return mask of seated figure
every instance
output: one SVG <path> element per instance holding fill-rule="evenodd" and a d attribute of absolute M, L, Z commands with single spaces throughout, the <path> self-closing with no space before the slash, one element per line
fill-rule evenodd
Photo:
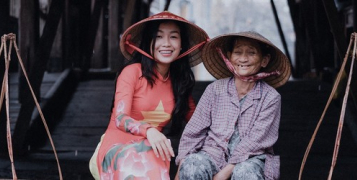
<path fill-rule="evenodd" d="M 199 102 L 193 115 L 184 130 L 180 142 L 176 162 L 179 166 L 175 179 L 190 180 L 229 179 L 238 180 L 250 180 L 279 179 L 280 171 L 280 157 L 274 154 L 273 145 L 277 142 L 281 110 L 281 95 L 275 90 L 289 79 L 291 71 L 289 60 L 280 50 L 264 37 L 256 32 L 249 31 L 224 35 L 214 38 L 204 46 L 202 53 L 203 62 L 207 70 L 218 80 L 208 85 Z"/>

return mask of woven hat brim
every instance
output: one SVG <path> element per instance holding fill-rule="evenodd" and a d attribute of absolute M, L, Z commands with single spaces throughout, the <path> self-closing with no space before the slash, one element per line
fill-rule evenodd
<path fill-rule="evenodd" d="M 245 37 L 257 40 L 266 44 L 271 47 L 271 58 L 269 63 L 265 69 L 264 67 L 264 72 L 271 72 L 277 70 L 280 72 L 280 75 L 272 76 L 266 78 L 263 80 L 270 85 L 275 88 L 279 87 L 286 83 L 290 77 L 291 73 L 291 65 L 289 59 L 285 55 L 285 54 L 281 52 L 279 48 L 278 48 L 269 41 L 262 36 L 256 33 L 248 32 L 244 32 L 240 33 L 234 33 L 218 36 L 212 39 L 207 43 L 205 45 L 202 51 L 202 57 L 203 63 L 205 67 L 210 74 L 217 79 L 219 79 L 234 76 L 229 70 L 224 62 L 222 58 L 217 51 L 216 48 L 221 48 L 225 56 L 228 50 L 224 49 L 231 38 L 235 36 Z"/>
<path fill-rule="evenodd" d="M 141 37 L 145 26 L 148 22 L 152 21 L 165 20 L 169 20 L 182 22 L 186 24 L 187 29 L 187 33 L 189 37 L 189 48 L 190 48 L 202 42 L 207 41 L 208 41 L 209 37 L 205 31 L 198 26 L 180 17 L 178 18 L 173 18 L 175 17 L 179 17 L 171 13 L 172 16 L 156 16 L 153 20 L 153 16 L 150 17 L 140 21 L 129 27 L 123 34 L 120 40 L 120 49 L 126 59 L 128 60 L 132 59 L 133 54 L 130 54 L 125 48 L 125 41 L 128 35 L 132 35 L 130 41 L 137 46 L 141 43 Z M 202 62 L 201 56 L 202 48 L 202 47 L 195 50 L 188 55 L 189 56 L 189 60 L 191 67 L 195 66 Z"/>

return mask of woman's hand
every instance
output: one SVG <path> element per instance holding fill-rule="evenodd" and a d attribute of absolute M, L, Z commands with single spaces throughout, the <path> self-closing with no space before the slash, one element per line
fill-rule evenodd
<path fill-rule="evenodd" d="M 172 159 L 170 158 L 175 156 L 172 148 L 170 140 L 166 138 L 166 136 L 160 132 L 155 128 L 149 128 L 147 131 L 147 138 L 152 147 L 153 150 L 156 156 L 158 157 L 160 156 L 163 160 L 164 161 L 167 159 L 169 161 Z"/>

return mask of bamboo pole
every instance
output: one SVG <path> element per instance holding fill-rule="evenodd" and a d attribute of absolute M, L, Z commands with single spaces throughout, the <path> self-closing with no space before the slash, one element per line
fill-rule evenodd
<path fill-rule="evenodd" d="M 0 102 L 1 104 L 5 96 L 6 111 L 7 125 L 6 130 L 7 128 L 7 137 L 8 151 L 10 159 L 12 171 L 13 180 L 17 180 L 17 177 L 15 169 L 13 154 L 12 142 L 10 125 L 9 108 L 9 95 L 8 80 L 9 66 L 11 58 L 11 51 L 13 46 L 16 51 L 17 57 L 23 73 L 25 77 L 30 90 L 34 101 L 43 122 L 45 128 L 56 158 L 59 174 L 60 180 L 63 180 L 61 169 L 59 162 L 58 156 L 48 127 L 40 106 L 37 99 L 35 94 L 31 85 L 27 74 L 21 57 L 16 42 L 16 38 L 15 34 L 10 33 L 10 34 L 2 36 L 1 40 L 0 55 L 4 49 L 5 63 L 5 71 L 0 98 Z M 7 49 L 6 42 L 9 39 L 9 49 Z"/>
<path fill-rule="evenodd" d="M 11 131 L 10 126 L 9 107 L 9 95 L 8 80 L 9 66 L 11 58 L 12 41 L 10 41 L 9 49 L 7 49 L 6 42 L 7 40 L 12 38 L 11 35 L 5 35 L 1 37 L 2 44 L 2 48 L 0 49 L 4 48 L 5 66 L 5 71 L 3 79 L 1 95 L 1 99 L 0 103 L 2 104 L 5 96 L 6 119 L 6 124 L 7 138 L 8 152 L 10 160 L 12 173 L 13 180 L 17 180 L 16 170 L 15 169 L 13 151 L 12 146 Z"/>
<path fill-rule="evenodd" d="M 342 76 L 344 72 L 346 64 L 350 54 L 350 50 L 354 39 L 356 42 L 356 36 L 354 32 L 351 36 L 351 37 L 347 51 L 345 55 L 345 57 L 338 74 L 332 90 L 326 105 L 317 125 L 311 138 L 304 155 L 300 169 L 299 174 L 299 178 L 297 179 L 301 180 L 304 167 L 311 148 L 315 139 L 317 133 L 325 115 L 328 108 L 331 102 L 339 84 Z M 339 137 L 336 137 L 336 141 L 338 144 L 336 142 L 335 146 L 335 151 L 337 151 L 338 153 L 340 135 Z M 334 164 L 334 160 L 331 166 L 330 174 L 333 170 Z M 337 158 L 337 153 L 334 152 L 333 156 L 336 161 Z M 342 130 L 342 126 L 341 129 L 339 126 L 339 129 L 338 134 L 343 131 Z M 345 112 L 342 108 L 341 113 L 342 114 L 343 113 L 344 114 Z M 354 55 L 355 53 L 356 45 L 355 47 L 354 45 Z M 343 121 L 339 123 L 339 125 L 344 122 Z M 346 106 L 344 106 L 345 110 Z"/>
<path fill-rule="evenodd" d="M 354 40 L 354 44 L 352 58 L 348 80 L 346 88 L 342 106 L 339 122 L 338 127 L 335 143 L 333 155 L 333 157 L 329 174 L 328 179 L 329 180 L 331 180 L 334 168 L 336 164 L 338 154 L 340 145 L 341 134 L 342 134 L 344 120 L 347 101 L 349 93 L 350 87 L 353 71 L 353 67 L 355 59 L 356 51 L 356 45 L 357 39 L 354 33 L 350 36 L 353 36 Z"/>

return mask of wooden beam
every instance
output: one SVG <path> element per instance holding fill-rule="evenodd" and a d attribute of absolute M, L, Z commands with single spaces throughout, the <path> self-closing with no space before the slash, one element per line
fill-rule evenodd
<path fill-rule="evenodd" d="M 165 7 L 164 6 L 164 11 L 168 11 L 171 1 L 172 0 L 166 0 Z"/>
<path fill-rule="evenodd" d="M 39 16 L 38 9 L 39 5 L 37 0 L 33 1 L 21 0 L 21 7 L 27 7 L 20 9 L 19 27 L 19 33 L 18 37 L 20 44 L 19 48 L 20 50 L 20 54 L 23 60 L 24 65 L 29 74 L 31 71 L 30 67 L 35 58 L 35 52 L 37 48 L 39 40 Z M 26 89 L 27 85 L 26 80 L 21 70 L 19 73 L 19 101 L 21 104 L 27 93 Z M 37 91 L 36 94 L 40 94 Z"/>
<path fill-rule="evenodd" d="M 108 29 L 107 19 L 104 17 L 107 10 L 106 7 L 108 6 L 103 6 L 100 12 L 97 26 L 96 31 L 94 38 L 93 44 L 92 53 L 90 58 L 88 62 L 90 62 L 89 67 L 89 69 L 97 69 L 104 68 L 107 63 L 107 41 L 105 38 Z M 107 2 L 107 0 L 103 0 L 101 1 Z M 90 41 L 93 39 L 89 39 Z"/>
<path fill-rule="evenodd" d="M 30 68 L 28 71 L 29 79 L 32 87 L 37 94 L 37 99 L 39 99 L 39 94 L 44 73 L 46 69 L 47 64 L 55 37 L 60 19 L 62 15 L 64 4 L 64 0 L 52 0 L 46 23 L 44 27 L 42 35 L 39 41 L 38 46 L 35 53 L 35 57 L 31 63 Z M 15 126 L 13 138 L 14 140 L 14 153 L 21 155 L 26 152 L 25 141 L 26 135 L 29 128 L 29 125 L 35 105 L 33 98 L 27 84 L 22 86 L 25 88 L 26 87 L 21 106 L 18 118 Z"/>
<path fill-rule="evenodd" d="M 124 15 L 123 28 L 124 31 L 133 24 L 133 19 L 134 19 L 133 17 L 135 13 L 135 10 L 136 0 L 129 0 L 131 1 L 127 1 L 125 13 Z"/>
<path fill-rule="evenodd" d="M 343 25 L 339 23 L 341 22 L 338 17 L 338 14 L 337 9 L 334 3 L 334 1 L 330 0 L 322 0 L 324 5 L 325 11 L 329 21 L 331 28 L 331 32 L 333 33 L 335 42 L 339 53 L 340 58 L 343 59 L 346 53 L 347 49 L 347 47 L 346 36 L 350 37 L 350 34 L 346 35 L 345 36 Z M 355 108 L 357 108 L 357 84 L 355 83 L 351 83 L 350 88 L 350 94 L 352 98 L 354 105 Z M 346 65 L 345 70 L 346 74 L 349 74 L 351 62 L 349 60 Z M 355 67 L 353 70 L 354 72 L 352 76 L 352 80 L 357 78 L 357 70 Z M 343 97 L 343 93 L 341 93 L 337 95 L 338 99 L 342 99 Z M 341 89 L 345 89 L 345 84 L 341 84 L 339 85 Z M 346 76 L 343 80 L 347 81 Z M 353 7 L 355 11 L 356 8 L 357 7 Z M 355 3 L 352 5 L 355 6 Z M 356 16 L 353 17 L 356 18 Z M 356 20 L 353 21 L 356 22 Z"/>
<path fill-rule="evenodd" d="M 327 16 L 330 26 L 332 35 L 333 33 L 334 40 L 336 44 L 340 59 L 343 59 L 346 51 L 347 49 L 346 37 L 344 33 L 343 26 L 340 22 L 341 22 L 339 18 L 336 6 L 333 0 L 322 0 L 324 7 L 326 16 Z"/>
<path fill-rule="evenodd" d="M 90 28 L 90 21 L 91 11 L 91 0 L 80 0 L 76 1 L 70 0 L 66 0 L 63 19 L 62 18 L 63 30 L 63 38 L 62 36 L 63 44 L 63 52 L 64 68 L 81 68 L 84 62 L 85 54 L 87 51 L 88 41 L 89 43 L 88 36 L 88 31 Z"/>
<path fill-rule="evenodd" d="M 356 1 L 352 1 L 353 15 L 354 19 L 353 17 L 353 31 L 356 32 L 357 32 L 357 2 Z"/>
<path fill-rule="evenodd" d="M 120 49 L 119 48 L 119 44 L 120 34 L 122 31 L 119 26 L 120 22 L 122 22 L 121 15 L 121 7 L 123 3 L 122 0 L 118 1 L 119 0 L 109 0 L 109 6 L 108 33 L 108 58 L 110 70 L 116 72 L 124 62 L 123 58 L 119 59 L 119 53 Z"/>
<path fill-rule="evenodd" d="M 89 71 L 91 60 L 93 53 L 94 44 L 100 19 L 101 15 L 100 15 L 105 4 L 105 1 L 101 0 L 95 0 L 95 2 L 93 10 L 91 14 L 90 21 L 90 25 L 89 30 L 86 35 L 88 44 L 87 44 L 82 65 L 82 69 L 84 72 L 85 73 Z"/>
<path fill-rule="evenodd" d="M 28 74 L 32 72 L 30 67 L 35 58 L 35 52 L 37 48 L 39 40 L 39 23 L 38 8 L 39 6 L 38 1 L 33 1 L 21 0 L 21 7 L 27 7 L 20 9 L 19 27 L 19 34 L 18 38 L 20 43 L 19 50 L 20 48 L 20 56 L 22 57 L 23 63 Z M 16 122 L 18 122 L 16 134 L 13 138 L 14 154 L 22 154 L 21 150 L 24 142 L 24 136 L 28 129 L 30 120 L 33 110 L 34 106 L 28 108 L 24 107 L 27 105 L 29 97 L 31 96 L 26 80 L 22 71 L 19 71 L 19 79 L 18 94 L 19 102 L 24 105 L 19 108 L 23 110 L 18 113 L 25 113 L 22 115 L 28 115 L 20 117 L 19 115 Z M 34 88 L 34 92 L 36 95 L 40 94 L 39 88 Z M 29 104 L 34 103 L 32 100 Z M 26 111 L 26 113 L 23 112 Z M 16 124 L 15 127 L 16 130 Z"/>

